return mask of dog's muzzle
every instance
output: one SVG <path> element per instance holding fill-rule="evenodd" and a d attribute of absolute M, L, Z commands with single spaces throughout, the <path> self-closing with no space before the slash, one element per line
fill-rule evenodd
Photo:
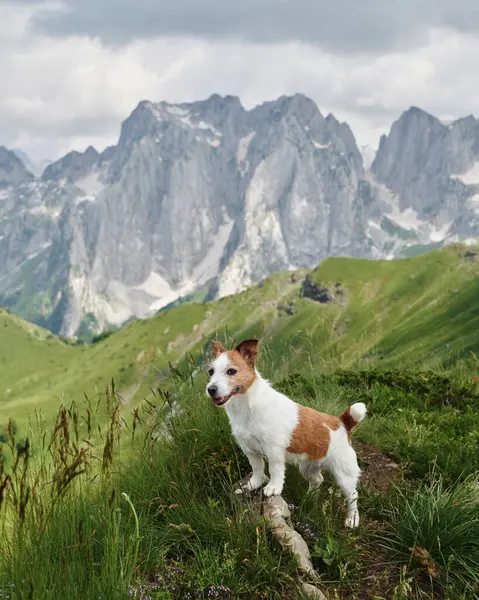
<path fill-rule="evenodd" d="M 217 389 L 216 385 L 208 387 L 208 392 L 211 397 L 213 403 L 217 406 L 222 406 L 235 395 L 239 393 L 241 389 L 240 386 L 236 386 L 227 396 L 216 397 Z"/>

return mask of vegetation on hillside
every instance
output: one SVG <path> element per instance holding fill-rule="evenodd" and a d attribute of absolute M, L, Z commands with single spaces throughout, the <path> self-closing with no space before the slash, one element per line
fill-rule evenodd
<path fill-rule="evenodd" d="M 393 261 L 371 261 L 356 259 L 330 258 L 315 269 L 275 275 L 238 295 L 203 304 L 192 303 L 165 310 L 150 319 L 133 321 L 123 329 L 91 345 L 70 344 L 6 312 L 0 312 L 0 427 L 4 427 L 12 414 L 20 427 L 25 427 L 33 406 L 51 415 L 64 399 L 83 402 L 85 393 L 92 397 L 114 377 L 129 409 L 133 407 L 164 379 L 169 363 L 176 364 L 189 352 L 198 355 L 213 336 L 228 329 L 237 336 L 256 335 L 269 344 L 270 362 L 282 370 L 283 375 L 302 367 L 307 362 L 320 372 L 343 367 L 367 366 L 379 362 L 387 367 L 408 366 L 420 363 L 426 366 L 454 364 L 458 358 L 469 358 L 479 350 L 479 343 L 476 333 L 479 322 L 479 264 L 474 250 L 453 246 L 409 259 Z M 304 295 L 304 279 L 308 274 L 312 284 L 326 291 L 327 302 L 315 301 Z M 276 380 L 282 374 L 275 371 Z"/>

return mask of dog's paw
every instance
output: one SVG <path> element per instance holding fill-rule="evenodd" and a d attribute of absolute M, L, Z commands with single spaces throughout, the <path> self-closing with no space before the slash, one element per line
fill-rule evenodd
<path fill-rule="evenodd" d="M 276 496 L 281 495 L 282 491 L 282 487 L 269 484 L 263 489 L 263 495 L 266 497 Z"/>
<path fill-rule="evenodd" d="M 267 483 L 268 479 L 265 474 L 261 477 L 258 477 L 252 476 L 243 488 L 247 491 L 254 491 L 260 488 L 263 484 Z"/>
<path fill-rule="evenodd" d="M 263 484 L 267 483 L 268 479 L 265 474 L 261 477 L 257 477 L 251 476 L 249 480 L 243 485 L 239 488 L 235 490 L 235 494 L 241 494 L 244 492 L 252 492 L 259 489 Z"/>
<path fill-rule="evenodd" d="M 359 523 L 359 514 L 357 510 L 355 510 L 350 513 L 349 512 L 345 520 L 345 526 L 349 528 L 354 528 L 358 527 Z"/>

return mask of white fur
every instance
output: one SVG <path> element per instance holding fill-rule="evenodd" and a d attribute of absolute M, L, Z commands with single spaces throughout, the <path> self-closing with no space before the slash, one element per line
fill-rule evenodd
<path fill-rule="evenodd" d="M 254 471 L 245 489 L 251 491 L 257 489 L 268 481 L 264 468 L 264 459 L 268 460 L 270 479 L 263 491 L 265 496 L 280 495 L 283 488 L 286 464 L 292 464 L 298 467 L 301 473 L 309 483 L 310 490 L 317 489 L 323 480 L 321 471 L 324 467 L 333 474 L 348 504 L 345 524 L 349 527 L 355 527 L 360 523 L 357 507 L 357 483 L 360 473 L 355 452 L 349 442 L 346 428 L 342 425 L 336 430 L 331 430 L 329 447 L 326 456 L 320 460 L 309 460 L 307 455 L 300 455 L 287 452 L 294 431 L 299 422 L 299 406 L 283 394 L 277 391 L 256 372 L 257 378 L 245 394 L 233 396 L 224 406 L 229 418 L 233 434 L 238 444 L 246 455 Z M 224 352 L 213 363 L 214 372 L 209 383 L 218 386 L 219 395 L 226 396 L 230 393 L 232 386 L 226 373 L 229 367 L 229 357 Z M 364 419 L 367 407 L 361 403 L 356 403 L 350 409 L 351 414 L 358 423 Z M 235 493 L 243 493 L 240 488 Z"/>
<path fill-rule="evenodd" d="M 218 389 L 218 396 L 227 396 L 231 390 L 231 381 L 227 375 L 227 371 L 230 366 L 228 357 L 226 353 L 222 353 L 212 364 L 214 372 L 209 381 L 209 386 L 216 385 Z"/>
<path fill-rule="evenodd" d="M 364 403 L 359 402 L 354 404 L 350 407 L 350 413 L 354 420 L 358 423 L 362 422 L 364 419 L 366 415 L 366 407 Z"/>

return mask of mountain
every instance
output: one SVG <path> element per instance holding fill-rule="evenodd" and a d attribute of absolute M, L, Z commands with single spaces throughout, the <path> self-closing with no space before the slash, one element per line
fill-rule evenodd
<path fill-rule="evenodd" d="M 284 97 L 246 112 L 238 98 L 213 96 L 205 101 L 177 105 L 141 102 L 122 126 L 118 145 L 100 154 L 91 147 L 83 153 L 73 152 L 46 168 L 40 180 L 16 182 L 3 192 L 0 208 L 0 303 L 51 330 L 73 335 L 88 322 L 94 328 L 121 324 L 131 316 L 143 316 L 205 285 L 211 286 L 211 297 L 229 294 L 282 269 L 310 266 L 333 254 L 372 255 L 363 221 L 366 211 L 357 186 L 364 174 L 361 157 L 349 127 L 329 115 L 324 119 L 315 104 L 304 96 Z"/>
<path fill-rule="evenodd" d="M 387 211 L 389 206 L 391 220 L 416 232 L 425 241 L 477 240 L 479 233 L 479 121 L 471 115 L 448 124 L 443 122 L 419 108 L 411 107 L 393 124 L 389 135 L 381 138 L 379 148 L 371 169 L 374 180 L 380 187 L 383 209 Z"/>
<path fill-rule="evenodd" d="M 83 154 L 73 150 L 64 157 L 57 161 L 48 165 L 45 169 L 42 175 L 42 181 L 55 181 L 59 182 L 65 179 L 68 183 L 73 183 L 88 175 L 89 172 L 94 168 L 98 161 L 100 154 L 90 145 Z"/>
<path fill-rule="evenodd" d="M 121 325 L 133 317 L 145 317 L 183 297 L 200 291 L 210 299 L 231 295 L 277 271 L 311 267 L 330 256 L 392 258 L 443 244 L 447 240 L 474 238 L 476 220 L 471 212 L 475 189 L 469 182 L 475 154 L 474 138 L 477 122 L 471 118 L 446 126 L 416 108 L 406 112 L 382 141 L 369 171 L 370 151 L 357 145 L 350 127 L 330 114 L 324 117 L 311 99 L 299 94 L 267 102 L 247 112 L 236 97 L 214 95 L 203 101 L 180 104 L 141 102 L 122 125 L 118 144 L 100 153 L 91 146 L 83 152 L 74 151 L 47 167 L 40 178 L 34 178 L 20 163 L 14 171 L 5 156 L 0 154 L 0 173 L 8 173 L 0 190 L 0 305 L 55 332 L 70 335 Z M 456 162 L 446 162 L 452 151 Z M 429 125 L 439 134 L 428 134 Z"/>

